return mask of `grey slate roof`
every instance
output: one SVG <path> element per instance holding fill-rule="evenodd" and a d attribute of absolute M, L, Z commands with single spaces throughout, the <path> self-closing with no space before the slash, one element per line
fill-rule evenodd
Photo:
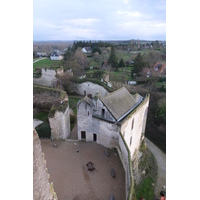
<path fill-rule="evenodd" d="M 131 95 L 125 87 L 123 87 L 115 91 L 100 99 L 107 108 L 115 118 L 118 122 L 128 114 L 137 106 L 143 101 L 143 97 L 138 94 L 138 93 L 134 95 Z"/>

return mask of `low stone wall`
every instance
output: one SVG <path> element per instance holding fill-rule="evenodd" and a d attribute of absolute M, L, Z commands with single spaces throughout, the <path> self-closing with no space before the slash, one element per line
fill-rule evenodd
<path fill-rule="evenodd" d="M 44 155 L 42 152 L 41 143 L 39 139 L 38 135 L 35 129 L 33 129 L 33 199 L 36 200 L 57 200 L 57 196 L 53 188 L 53 183 L 49 183 L 49 179 L 50 177 L 48 173 L 48 171 L 46 167 L 46 160 L 44 159 Z"/>
<path fill-rule="evenodd" d="M 101 97 L 103 97 L 107 95 L 109 93 L 104 87 L 97 84 L 95 84 L 91 82 L 88 81 L 80 84 L 74 84 L 73 87 L 73 92 L 75 92 L 80 95 L 84 96 L 88 94 L 92 94 L 92 96 L 95 96 L 96 93 L 99 93 Z"/>

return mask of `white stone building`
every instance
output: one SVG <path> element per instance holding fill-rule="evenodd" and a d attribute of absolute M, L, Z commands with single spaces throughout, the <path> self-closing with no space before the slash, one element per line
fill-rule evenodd
<path fill-rule="evenodd" d="M 53 60 L 62 60 L 63 59 L 63 55 L 60 55 L 62 54 L 58 51 L 55 51 L 50 55 L 50 59 Z"/>
<path fill-rule="evenodd" d="M 77 109 L 77 115 L 78 137 L 79 140 L 94 141 L 106 147 L 111 148 L 119 148 L 119 143 L 120 133 L 122 134 L 131 154 L 132 159 L 135 150 L 139 148 L 142 139 L 145 131 L 146 121 L 149 102 L 149 94 L 145 98 L 137 94 L 131 95 L 125 87 L 123 87 L 101 98 L 97 95 L 93 100 L 86 96 L 78 102 Z"/>

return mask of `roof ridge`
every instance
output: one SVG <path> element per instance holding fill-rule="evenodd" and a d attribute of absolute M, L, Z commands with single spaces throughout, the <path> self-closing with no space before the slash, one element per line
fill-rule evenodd
<path fill-rule="evenodd" d="M 119 91 L 123 89 L 126 89 L 128 91 L 124 86 L 110 93 L 105 96 L 100 98 L 101 99 L 103 99 Z"/>

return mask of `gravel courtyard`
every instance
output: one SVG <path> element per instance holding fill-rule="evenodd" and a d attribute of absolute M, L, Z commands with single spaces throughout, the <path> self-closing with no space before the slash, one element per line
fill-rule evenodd
<path fill-rule="evenodd" d="M 125 173 L 122 164 L 118 155 L 116 151 L 109 149 L 110 157 L 105 157 L 104 151 L 106 148 L 93 142 L 85 142 L 63 141 L 55 141 L 53 142 L 49 139 L 41 139 L 42 150 L 45 155 L 46 165 L 48 169 L 48 173 L 50 174 L 50 182 L 53 182 L 54 188 L 55 191 L 59 200 L 103 200 L 110 199 L 110 195 L 114 193 L 115 200 L 125 200 Z M 96 170 L 92 171 L 88 171 L 86 164 L 90 161 L 93 163 Z M 116 176 L 114 179 L 110 173 L 111 168 L 114 168 Z M 57 147 L 53 147 L 53 143 L 57 143 Z"/>

